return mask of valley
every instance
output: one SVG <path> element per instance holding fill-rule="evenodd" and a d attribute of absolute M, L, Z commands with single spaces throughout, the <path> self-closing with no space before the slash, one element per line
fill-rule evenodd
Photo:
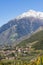
<path fill-rule="evenodd" d="M 9 46 L 9 45 L 7 45 L 3 47 L 3 46 L 0 48 L 0 60 L 1 62 L 0 62 L 0 65 L 4 64 L 11 65 L 12 64 L 12 65 L 20 65 L 21 64 L 21 65 L 31 65 L 31 64 L 34 64 L 35 65 L 35 64 L 37 65 L 39 60 L 39 65 L 41 60 L 40 59 L 37 60 L 37 58 L 43 56 L 43 30 L 41 30 L 33 34 L 28 39 L 22 41 L 23 41 L 16 45 L 16 46 L 13 46 L 13 45 L 12 46 L 11 45 Z M 43 61 L 42 64 L 43 64 Z M 3 63 L 1 64 L 1 63 Z M 43 58 L 43 57 L 42 57 Z M 6 60 L 6 61 L 5 61 Z M 37 62 L 36 61 L 37 61 Z"/>

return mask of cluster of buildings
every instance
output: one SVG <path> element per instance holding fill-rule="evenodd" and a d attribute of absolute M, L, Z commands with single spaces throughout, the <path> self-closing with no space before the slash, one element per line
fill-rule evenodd
<path fill-rule="evenodd" d="M 17 47 L 15 49 L 9 50 L 0 50 L 0 59 L 10 59 L 8 60 L 13 59 L 15 59 L 19 57 L 23 57 L 29 54 L 31 49 L 30 47 L 21 48 Z"/>

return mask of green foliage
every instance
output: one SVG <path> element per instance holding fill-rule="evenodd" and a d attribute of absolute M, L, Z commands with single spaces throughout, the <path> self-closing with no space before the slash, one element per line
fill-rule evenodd
<path fill-rule="evenodd" d="M 35 50 L 43 50 L 43 40 L 40 41 L 35 44 L 31 46 L 33 47 L 31 48 L 35 48 Z"/>
<path fill-rule="evenodd" d="M 36 33 L 34 33 L 34 34 L 29 37 L 31 38 L 29 38 L 25 40 L 24 40 L 17 45 L 19 47 L 26 47 L 26 45 L 30 46 L 28 45 L 31 44 L 36 41 L 39 41 L 31 47 L 34 47 L 32 48 L 38 49 L 43 49 L 43 30 L 41 31 L 40 31 Z M 38 48 L 36 48 L 36 47 L 37 47 Z"/>
<path fill-rule="evenodd" d="M 4 60 L 0 61 L 0 65 L 43 65 L 43 56 L 40 56 L 36 58 L 33 60 L 32 58 L 32 61 L 24 60 L 19 59 L 21 60 L 14 59 L 16 60 L 5 60 L 7 61 Z"/>

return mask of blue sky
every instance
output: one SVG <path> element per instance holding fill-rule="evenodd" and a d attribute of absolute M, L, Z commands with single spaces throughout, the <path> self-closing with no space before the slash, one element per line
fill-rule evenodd
<path fill-rule="evenodd" d="M 21 14 L 26 11 L 30 10 L 43 11 L 43 0 L 0 0 L 0 26 L 1 26 L 6 23 L 10 20 L 15 18 L 17 16 Z"/>

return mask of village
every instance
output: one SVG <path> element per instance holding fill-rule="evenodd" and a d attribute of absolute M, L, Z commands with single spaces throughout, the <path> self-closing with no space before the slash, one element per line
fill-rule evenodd
<path fill-rule="evenodd" d="M 4 49 L 0 50 L 0 60 L 9 59 L 7 60 L 16 59 L 20 59 L 18 58 L 23 57 L 28 56 L 33 49 L 30 48 L 32 47 L 19 48 L 21 47 L 16 47 L 12 49 Z"/>

